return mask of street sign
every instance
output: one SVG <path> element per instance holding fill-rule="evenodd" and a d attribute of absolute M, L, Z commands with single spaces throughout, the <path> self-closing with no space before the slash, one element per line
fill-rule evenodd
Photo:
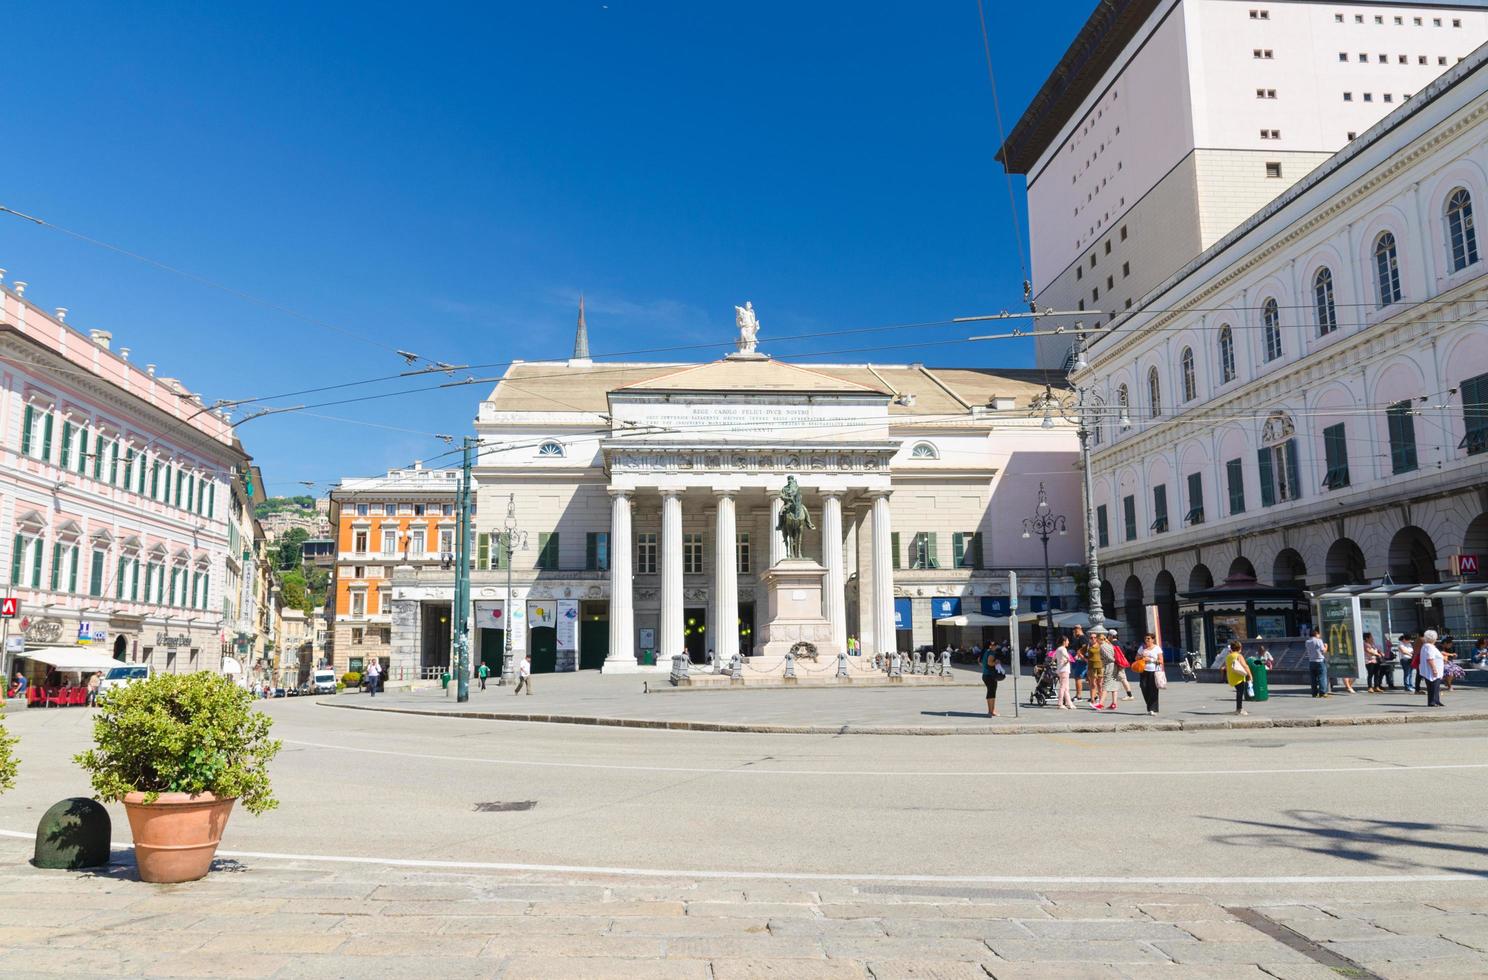
<path fill-rule="evenodd" d="M 19 602 L 18 598 L 12 597 L 4 597 L 0 602 L 0 618 L 15 618 L 19 613 Z"/>
<path fill-rule="evenodd" d="M 1479 556 L 1474 554 L 1457 554 L 1456 559 L 1456 575 L 1461 576 L 1478 574 L 1480 566 L 1479 561 Z"/>

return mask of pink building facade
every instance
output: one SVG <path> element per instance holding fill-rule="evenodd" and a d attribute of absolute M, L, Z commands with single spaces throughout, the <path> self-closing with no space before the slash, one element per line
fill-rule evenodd
<path fill-rule="evenodd" d="M 24 282 L 0 287 L 0 567 L 5 595 L 19 601 L 18 615 L 6 624 L 5 672 L 12 679 L 18 669 L 38 681 L 56 661 L 85 652 L 127 663 L 144 663 L 163 673 L 222 669 L 226 635 L 223 588 L 236 553 L 229 524 L 232 475 L 248 463 L 226 416 L 210 411 L 178 381 L 130 363 L 128 348 L 114 349 L 107 331 L 80 332 L 64 323 L 65 309 L 48 315 L 24 297 Z"/>

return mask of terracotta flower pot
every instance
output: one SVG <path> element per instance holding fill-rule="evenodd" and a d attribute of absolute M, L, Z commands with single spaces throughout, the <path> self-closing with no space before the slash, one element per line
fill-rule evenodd
<path fill-rule="evenodd" d="M 154 803 L 144 803 L 145 793 L 134 792 L 126 795 L 123 801 L 132 831 L 140 880 L 155 883 L 176 883 L 196 880 L 206 875 L 222 838 L 235 798 L 219 798 L 209 793 L 194 796 L 184 793 L 161 793 Z"/>

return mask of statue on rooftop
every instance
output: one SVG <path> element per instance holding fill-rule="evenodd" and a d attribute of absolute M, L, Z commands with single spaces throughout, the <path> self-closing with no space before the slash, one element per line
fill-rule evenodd
<path fill-rule="evenodd" d="M 739 329 L 739 336 L 736 342 L 739 353 L 751 354 L 755 353 L 759 326 L 756 314 L 749 300 L 743 307 L 736 306 L 736 323 Z"/>

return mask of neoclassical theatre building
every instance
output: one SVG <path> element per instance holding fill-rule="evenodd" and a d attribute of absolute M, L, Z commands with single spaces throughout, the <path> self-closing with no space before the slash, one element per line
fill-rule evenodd
<path fill-rule="evenodd" d="M 1022 610 L 1044 608 L 1042 542 L 1023 538 L 1022 518 L 1033 515 L 1042 482 L 1055 509 L 1068 515 L 1069 533 L 1050 542 L 1056 608 L 1075 608 L 1076 580 L 1066 566 L 1082 561 L 1076 438 L 1067 426 L 1046 427 L 1030 404 L 1044 389 L 1042 372 L 895 365 L 789 364 L 753 351 L 752 330 L 733 355 L 708 363 L 599 363 L 588 358 L 583 323 L 573 359 L 513 364 L 480 407 L 475 426 L 480 442 L 472 588 L 474 658 L 500 669 L 510 621 L 513 659 L 531 653 L 536 671 L 602 668 L 611 673 L 666 668 L 672 655 L 688 651 L 694 659 L 754 652 L 766 610 L 759 576 L 782 556 L 783 542 L 774 530 L 779 489 L 795 475 L 814 523 L 802 551 L 826 569 L 823 609 L 836 650 L 855 637 L 868 653 L 984 638 L 981 629 L 948 634 L 933 621 L 965 613 L 1008 615 L 1008 570 L 1021 572 Z M 452 571 L 404 566 L 391 571 L 391 667 L 428 669 L 448 661 L 448 635 L 435 627 L 450 604 Z"/>
<path fill-rule="evenodd" d="M 1077 383 L 1093 387 L 1107 407 L 1095 437 L 1093 493 L 1107 607 L 1136 616 L 1148 602 L 1162 606 L 1168 641 L 1192 649 L 1217 649 L 1198 621 L 1177 615 L 1180 598 L 1231 579 L 1312 592 L 1368 584 L 1437 586 L 1461 581 L 1469 601 L 1440 604 L 1430 591 L 1389 603 L 1396 630 L 1437 626 L 1461 633 L 1488 628 L 1480 583 L 1488 563 L 1488 246 L 1474 217 L 1488 199 L 1488 49 L 1485 45 L 1451 68 L 1145 296 L 1094 342 Z"/>

